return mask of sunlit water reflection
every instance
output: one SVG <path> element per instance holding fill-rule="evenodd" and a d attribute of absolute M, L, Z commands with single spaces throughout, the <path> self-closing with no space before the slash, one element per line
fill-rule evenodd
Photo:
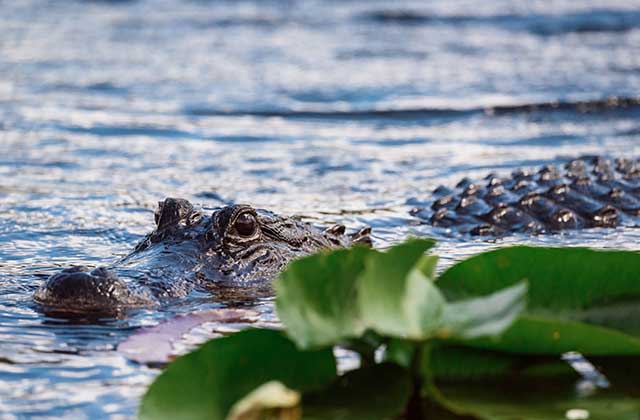
<path fill-rule="evenodd" d="M 561 162 L 567 157 L 591 153 L 619 156 L 638 156 L 640 76 L 640 3 L 632 1 L 550 2 L 493 0 L 482 5 L 469 1 L 396 2 L 348 1 L 275 2 L 149 1 L 51 2 L 33 0 L 0 3 L 0 343 L 0 417 L 85 418 L 133 416 L 139 396 L 158 371 L 126 361 L 112 349 L 140 325 L 151 325 L 174 314 L 219 305 L 202 298 L 160 311 L 141 311 L 123 319 L 75 324 L 44 316 L 31 300 L 31 293 L 50 274 L 72 264 L 99 264 L 125 254 L 152 226 L 155 203 L 167 196 L 180 196 L 209 207 L 231 202 L 246 202 L 284 214 L 299 214 L 319 225 L 340 222 L 352 228 L 373 225 L 375 245 L 381 248 L 411 235 L 437 237 L 444 264 L 489 247 L 524 241 L 540 244 L 564 244 L 635 249 L 640 233 L 634 229 L 596 230 L 532 238 L 517 236 L 493 242 L 461 236 L 423 224 L 407 215 L 414 205 L 428 201 L 434 186 L 455 184 L 461 177 L 481 178 L 491 171 L 506 174 L 519 167 Z M 595 101 L 616 96 L 631 99 L 622 105 L 579 107 L 578 101 Z M 272 307 L 264 301 L 258 307 L 270 320 Z M 525 107 L 558 102 L 561 106 Z"/>

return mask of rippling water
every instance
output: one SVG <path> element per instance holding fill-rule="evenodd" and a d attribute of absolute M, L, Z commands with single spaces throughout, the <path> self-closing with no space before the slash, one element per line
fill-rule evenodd
<path fill-rule="evenodd" d="M 430 2 L 334 1 L 43 1 L 0 2 L 0 344 L 0 417 L 128 418 L 135 414 L 138 398 L 158 371 L 129 362 L 112 349 L 138 326 L 154 324 L 173 313 L 197 308 L 185 307 L 163 311 L 142 311 L 127 318 L 74 323 L 44 316 L 32 302 L 31 293 L 50 274 L 73 263 L 100 264 L 125 254 L 152 226 L 155 203 L 167 196 L 179 196 L 207 206 L 243 201 L 281 213 L 301 215 L 316 223 L 342 222 L 353 228 L 372 224 L 376 246 L 384 247 L 411 234 L 437 236 L 446 262 L 495 245 L 419 224 L 407 214 L 411 207 L 429 199 L 430 191 L 439 184 L 452 185 L 465 176 L 480 178 L 492 171 L 507 174 L 517 167 L 561 162 L 567 157 L 590 153 L 637 157 L 640 128 L 640 1 L 492 1 L 436 0 Z M 498 244 L 523 241 L 635 248 L 640 235 L 636 230 L 620 228 L 531 238 L 511 237 Z M 268 318 L 269 302 L 258 305 Z"/>

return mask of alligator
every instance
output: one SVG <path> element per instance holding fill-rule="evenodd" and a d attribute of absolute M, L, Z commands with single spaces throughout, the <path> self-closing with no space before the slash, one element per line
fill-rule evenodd
<path fill-rule="evenodd" d="M 258 293 L 270 290 L 270 282 L 292 259 L 327 248 L 346 247 L 356 244 L 371 245 L 370 228 L 366 227 L 348 236 L 343 225 L 335 225 L 323 231 L 305 222 L 292 218 L 278 216 L 266 210 L 258 210 L 248 205 L 232 205 L 216 209 L 208 216 L 184 199 L 166 198 L 155 211 L 155 229 L 136 245 L 131 253 L 110 265 L 93 268 L 75 265 L 51 276 L 34 294 L 34 300 L 51 312 L 104 312 L 159 305 L 167 301 L 185 297 L 194 291 L 249 290 Z"/>
<path fill-rule="evenodd" d="M 512 173 L 511 177 L 501 177 L 492 172 L 481 182 L 474 182 L 467 178 L 460 181 L 453 190 L 441 185 L 433 191 L 435 200 L 429 208 L 419 207 L 410 210 L 411 214 L 437 227 L 448 228 L 463 234 L 498 237 L 514 233 L 536 234 L 574 229 L 626 226 L 637 226 L 640 221 L 640 160 L 618 158 L 613 160 L 600 156 L 585 156 L 567 162 L 563 167 L 547 165 L 537 170 L 520 169 Z"/>

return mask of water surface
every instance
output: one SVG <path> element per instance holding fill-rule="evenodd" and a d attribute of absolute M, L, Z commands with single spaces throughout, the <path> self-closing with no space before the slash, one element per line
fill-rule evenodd
<path fill-rule="evenodd" d="M 463 237 L 420 223 L 407 214 L 412 207 L 429 201 L 430 192 L 439 184 L 452 185 L 465 176 L 480 179 L 490 172 L 506 174 L 519 167 L 558 163 L 581 154 L 605 153 L 611 156 L 637 156 L 640 149 L 640 1 L 492 1 L 438 0 L 429 2 L 337 1 L 47 1 L 0 2 L 0 348 L 0 418 L 130 418 L 135 412 L 139 396 L 159 371 L 129 362 L 112 349 L 140 325 L 151 325 L 174 314 L 217 305 L 204 299 L 157 311 L 140 311 L 124 319 L 72 322 L 45 316 L 31 300 L 31 293 L 53 272 L 73 264 L 97 265 L 126 254 L 153 225 L 153 208 L 166 196 L 183 197 L 208 208 L 239 201 L 286 214 L 298 214 L 317 224 L 344 223 L 353 229 L 369 224 L 374 228 L 375 245 L 382 248 L 411 234 L 437 237 L 445 264 L 497 243 Z M 510 237 L 496 244 L 526 241 L 637 249 L 639 231 L 624 227 L 534 238 Z M 260 302 L 258 308 L 271 318 L 269 302 Z"/>

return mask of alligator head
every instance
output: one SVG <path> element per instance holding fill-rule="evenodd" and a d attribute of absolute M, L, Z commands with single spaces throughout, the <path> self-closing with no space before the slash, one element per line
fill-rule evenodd
<path fill-rule="evenodd" d="M 292 218 L 279 216 L 267 211 L 255 209 L 247 205 L 234 205 L 221 208 L 208 215 L 196 210 L 187 200 L 168 198 L 160 203 L 155 213 L 156 228 L 140 242 L 130 254 L 108 266 L 91 269 L 86 267 L 71 267 L 51 276 L 34 294 L 35 300 L 50 310 L 66 312 L 110 312 L 127 308 L 157 305 L 169 299 L 184 297 L 195 291 L 248 290 L 260 293 L 270 290 L 270 282 L 292 259 L 327 248 L 346 247 L 356 243 L 370 245 L 369 227 L 351 235 L 345 235 L 345 226 L 337 225 L 322 231 L 309 224 Z"/>

